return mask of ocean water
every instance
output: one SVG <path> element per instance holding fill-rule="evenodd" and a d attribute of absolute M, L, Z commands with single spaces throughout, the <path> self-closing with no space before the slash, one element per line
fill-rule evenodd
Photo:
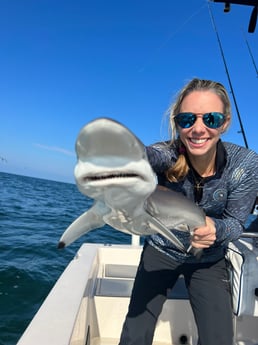
<path fill-rule="evenodd" d="M 58 241 L 65 229 L 81 214 L 91 206 L 92 201 L 81 194 L 73 184 L 52 181 L 4 173 L 0 173 L 0 188 L 1 192 L 0 203 L 0 345 L 15 345 L 22 334 L 57 280 L 67 265 L 72 259 L 83 242 L 117 244 L 130 244 L 130 236 L 117 231 L 107 226 L 92 231 L 82 237 L 66 248 L 61 250 L 57 248 Z"/>

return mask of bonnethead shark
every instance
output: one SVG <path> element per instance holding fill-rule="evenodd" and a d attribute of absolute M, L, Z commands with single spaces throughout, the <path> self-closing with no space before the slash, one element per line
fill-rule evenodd
<path fill-rule="evenodd" d="M 143 236 L 159 233 L 173 243 L 182 253 L 188 250 L 174 234 L 173 229 L 188 231 L 192 234 L 195 228 L 205 225 L 205 215 L 202 209 L 188 199 L 182 194 L 157 185 L 157 178 L 149 163 L 144 144 L 127 128 L 120 123 L 108 118 L 99 118 L 90 122 L 82 128 L 76 141 L 77 162 L 74 172 L 76 184 L 80 192 L 94 200 L 93 206 L 79 217 L 69 226 L 60 239 L 58 247 L 62 248 L 70 244 L 84 234 L 94 229 L 99 228 L 107 224 L 121 232 Z"/>

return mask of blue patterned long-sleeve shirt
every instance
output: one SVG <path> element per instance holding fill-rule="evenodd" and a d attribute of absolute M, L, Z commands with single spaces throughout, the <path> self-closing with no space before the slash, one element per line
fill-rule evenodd
<path fill-rule="evenodd" d="M 202 187 L 203 191 L 201 200 L 198 204 L 205 212 L 207 216 L 211 217 L 215 223 L 216 229 L 216 241 L 211 247 L 203 250 L 203 254 L 201 258 L 201 262 L 215 261 L 223 256 L 226 247 L 229 242 L 238 238 L 244 230 L 244 225 L 254 203 L 258 189 L 258 155 L 253 151 L 231 143 L 219 142 L 218 147 L 221 147 L 217 154 L 216 161 L 216 167 L 217 171 L 215 175 L 206 179 Z M 183 181 L 176 183 L 169 182 L 165 177 L 164 173 L 169 167 L 175 163 L 178 157 L 178 151 L 175 146 L 164 143 L 159 143 L 146 147 L 146 149 L 149 161 L 158 178 L 159 183 L 176 191 L 181 192 L 191 200 L 195 201 L 194 188 L 195 181 L 190 171 Z M 171 257 L 181 262 L 196 262 L 196 258 L 190 254 L 180 252 L 172 243 L 159 234 L 155 234 L 146 239 L 150 244 Z M 190 243 L 190 235 L 184 232 L 177 231 L 173 230 L 176 235 L 187 248 Z"/>

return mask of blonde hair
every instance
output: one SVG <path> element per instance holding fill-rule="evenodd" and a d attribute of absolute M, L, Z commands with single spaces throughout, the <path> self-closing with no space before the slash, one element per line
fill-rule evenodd
<path fill-rule="evenodd" d="M 228 121 L 227 129 L 229 125 L 231 120 L 231 105 L 229 97 L 227 92 L 225 88 L 221 83 L 209 80 L 205 80 L 194 78 L 189 83 L 184 86 L 178 94 L 175 101 L 168 110 L 169 118 L 169 123 L 170 127 L 171 137 L 170 145 L 175 143 L 178 149 L 179 153 L 178 159 L 175 164 L 166 171 L 166 176 L 169 181 L 173 182 L 177 182 L 182 179 L 188 174 L 189 168 L 185 155 L 185 149 L 183 144 L 178 136 L 178 133 L 174 118 L 180 111 L 181 105 L 185 97 L 194 91 L 209 91 L 213 92 L 220 97 L 224 107 L 223 112 L 226 117 Z"/>

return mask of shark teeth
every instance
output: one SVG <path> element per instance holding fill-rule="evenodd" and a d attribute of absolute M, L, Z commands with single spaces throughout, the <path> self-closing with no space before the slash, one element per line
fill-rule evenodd
<path fill-rule="evenodd" d="M 114 173 L 110 174 L 106 174 L 90 176 L 84 176 L 83 179 L 84 182 L 88 182 L 104 180 L 118 178 L 142 178 L 138 175 L 133 173 Z"/>

